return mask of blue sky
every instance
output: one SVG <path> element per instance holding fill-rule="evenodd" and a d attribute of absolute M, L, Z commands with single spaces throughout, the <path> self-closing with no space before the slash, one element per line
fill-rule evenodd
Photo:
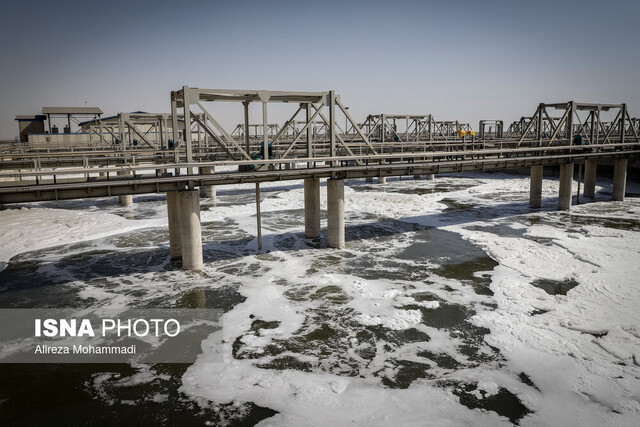
<path fill-rule="evenodd" d="M 433 114 L 438 119 L 471 122 L 474 127 L 480 119 L 502 119 L 509 122 L 523 115 L 531 115 L 539 102 L 575 101 L 612 103 L 627 102 L 631 115 L 640 116 L 640 87 L 638 83 L 640 28 L 640 2 L 636 1 L 421 1 L 296 1 L 197 1 L 101 2 L 88 0 L 59 2 L 44 1 L 16 2 L 3 6 L 1 21 L 0 70 L 0 138 L 13 138 L 17 133 L 16 114 L 38 114 L 45 106 L 98 106 L 108 114 L 120 111 L 169 111 L 169 92 L 183 86 L 241 89 L 336 91 L 359 121 L 369 113 L 408 114 Z M 227 106 L 217 112 L 229 127 L 242 120 L 240 106 Z M 276 112 L 272 119 L 286 119 Z"/>

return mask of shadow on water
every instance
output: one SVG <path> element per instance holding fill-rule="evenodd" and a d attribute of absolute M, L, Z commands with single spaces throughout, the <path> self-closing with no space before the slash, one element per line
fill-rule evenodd
<path fill-rule="evenodd" d="M 203 406 L 190 399 L 178 390 L 182 385 L 182 377 L 189 364 L 155 364 L 150 368 L 156 378 L 139 379 L 139 369 L 125 364 L 0 364 L 0 395 L 4 396 L 0 404 L 0 416 L 6 425 L 52 425 L 56 426 L 83 425 L 171 425 L 194 426 L 226 424 L 232 426 L 253 426 L 262 420 L 276 415 L 276 411 L 249 403 L 238 406 L 232 404 Z"/>
<path fill-rule="evenodd" d="M 148 272 L 171 271 L 179 268 L 179 263 L 170 262 L 168 246 L 168 232 L 166 228 L 140 230 L 115 236 L 105 239 L 55 247 L 23 253 L 14 257 L 4 271 L 0 272 L 0 292 L 26 286 L 30 288 L 65 283 L 72 281 L 111 277 Z M 424 234 L 423 241 L 417 241 L 399 257 L 436 257 L 441 261 L 448 256 L 454 264 L 487 256 L 469 243 L 460 248 L 461 240 L 454 233 L 416 224 L 431 219 L 439 219 L 442 213 L 420 217 L 404 218 L 400 220 L 387 220 L 381 219 L 362 224 L 345 226 L 345 240 L 349 243 L 388 238 L 412 231 L 418 231 Z M 202 228 L 204 261 L 208 262 L 237 259 L 259 254 L 255 246 L 255 237 L 240 231 L 229 231 L 234 224 L 231 219 L 221 222 L 203 223 Z M 263 235 L 265 242 L 272 242 L 267 251 L 297 251 L 306 249 L 327 247 L 326 230 L 319 239 L 309 240 L 304 238 L 304 233 L 300 231 Z M 523 204 L 514 203 L 495 208 L 481 208 L 483 217 L 488 215 L 492 217 L 506 216 L 513 210 L 521 212 Z M 303 210 L 292 210 L 284 213 L 282 218 L 290 227 L 302 222 Z M 277 214 L 266 215 L 266 221 L 277 221 Z M 432 247 L 429 242 L 435 239 L 444 243 Z M 54 274 L 50 278 L 47 273 L 62 271 L 66 274 Z M 74 252 L 70 255 L 62 255 L 66 251 Z M 467 222 L 476 220 L 465 216 Z"/>
<path fill-rule="evenodd" d="M 182 384 L 182 377 L 190 364 L 156 364 L 139 367 L 121 364 L 0 364 L 0 418 L 11 425 L 41 425 L 45 419 L 47 425 L 105 425 L 109 424 L 138 425 L 174 425 L 195 426 L 208 425 L 251 426 L 278 413 L 273 410 L 250 403 L 238 404 L 201 405 L 179 391 Z M 228 311 L 245 299 L 232 287 L 215 289 L 193 289 L 184 294 L 177 303 L 177 307 L 202 307 L 203 302 L 208 306 Z"/>

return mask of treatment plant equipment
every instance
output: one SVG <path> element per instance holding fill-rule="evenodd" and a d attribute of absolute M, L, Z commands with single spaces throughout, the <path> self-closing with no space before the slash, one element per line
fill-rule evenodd
<path fill-rule="evenodd" d="M 436 122 L 429 116 L 402 116 L 405 123 L 404 133 L 392 127 L 394 138 L 387 140 L 390 116 L 359 125 L 334 91 L 308 92 L 202 89 L 185 86 L 171 93 L 171 113 L 161 116 L 163 139 L 174 141 L 172 147 L 133 147 L 122 144 L 116 148 L 79 151 L 2 149 L 0 165 L 0 203 L 9 203 L 117 196 L 124 205 L 131 204 L 133 194 L 167 193 L 171 255 L 182 258 L 184 269 L 199 269 L 203 262 L 198 197 L 215 197 L 215 186 L 242 183 L 255 183 L 259 248 L 261 244 L 259 183 L 286 180 L 304 180 L 305 237 L 320 237 L 320 179 L 327 179 L 327 223 L 329 248 L 344 247 L 344 180 L 354 178 L 377 179 L 382 183 L 387 176 L 431 177 L 439 173 L 531 168 L 530 207 L 541 207 L 543 166 L 560 166 L 559 209 L 565 210 L 571 207 L 574 164 L 585 165 L 585 196 L 594 195 L 597 162 L 612 160 L 614 164 L 613 200 L 624 200 L 628 159 L 640 157 L 640 141 L 637 120 L 631 118 L 625 104 L 589 104 L 570 102 L 539 105 L 534 114 L 522 122 L 517 132 L 504 132 L 502 138 L 494 134 L 491 138 L 459 137 L 472 130 L 455 122 Z M 276 133 L 262 132 L 261 139 L 251 138 L 247 131 L 239 137 L 227 131 L 209 110 L 209 103 L 236 105 L 246 130 L 250 128 L 249 105 L 254 102 L 261 106 L 262 129 L 269 129 L 268 106 L 274 103 L 287 104 L 293 113 Z M 326 133 L 312 132 L 319 120 L 326 126 Z M 614 115 L 612 120 L 603 122 L 601 113 Z M 349 132 L 342 132 L 339 123 L 345 123 Z M 373 136 L 375 126 L 380 129 L 379 138 Z M 431 125 L 425 129 L 425 117 Z"/>

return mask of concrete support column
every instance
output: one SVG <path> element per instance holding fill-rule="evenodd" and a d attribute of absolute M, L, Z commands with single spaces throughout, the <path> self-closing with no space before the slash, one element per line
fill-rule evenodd
<path fill-rule="evenodd" d="M 132 206 L 133 202 L 133 196 L 131 195 L 120 195 L 119 198 L 119 204 L 124 207 Z M 120 171 L 116 173 L 119 176 L 125 176 L 130 177 L 131 175 L 129 172 L 125 171 Z"/>
<path fill-rule="evenodd" d="M 627 159 L 615 159 L 614 164 L 614 175 L 612 197 L 612 201 L 624 201 L 625 192 L 626 188 L 627 164 Z"/>
<path fill-rule="evenodd" d="M 531 208 L 540 208 L 541 206 L 542 193 L 543 173 L 543 166 L 541 165 L 539 166 L 532 166 L 530 172 L 530 197 L 529 204 Z"/>
<path fill-rule="evenodd" d="M 435 174 L 427 174 L 426 176 L 427 180 L 434 180 L 435 178 Z"/>
<path fill-rule="evenodd" d="M 366 183 L 373 183 L 373 177 L 366 177 L 365 180 Z"/>
<path fill-rule="evenodd" d="M 587 159 L 585 162 L 584 188 L 583 194 L 585 197 L 594 198 L 595 196 L 596 173 L 597 167 L 597 160 L 593 159 Z"/>
<path fill-rule="evenodd" d="M 133 203 L 133 196 L 131 195 L 123 195 L 119 196 L 119 201 L 120 205 L 124 207 L 128 207 L 132 205 Z"/>
<path fill-rule="evenodd" d="M 182 263 L 183 269 L 192 270 L 200 269 L 203 265 L 203 257 L 201 231 L 200 217 L 199 194 L 199 190 L 188 190 L 179 192 L 179 199 L 180 235 L 182 251 Z"/>
<path fill-rule="evenodd" d="M 304 180 L 304 201 L 305 223 L 305 238 L 319 238 L 321 233 L 320 220 L 320 180 L 317 178 L 308 178 Z"/>
<path fill-rule="evenodd" d="M 381 184 L 385 184 L 386 182 L 386 177 L 378 177 L 378 183 Z"/>
<path fill-rule="evenodd" d="M 216 199 L 216 186 L 212 185 L 205 185 L 200 188 L 200 197 L 210 198 L 214 200 Z M 214 167 L 201 167 L 201 175 L 211 174 L 215 173 L 214 172 Z"/>
<path fill-rule="evenodd" d="M 560 174 L 558 210 L 569 210 L 571 206 L 572 198 L 573 171 L 574 167 L 573 163 L 560 164 Z"/>
<path fill-rule="evenodd" d="M 344 179 L 329 179 L 327 182 L 327 199 L 328 217 L 327 221 L 328 235 L 328 246 L 331 248 L 343 248 L 345 244 L 344 202 Z"/>
<path fill-rule="evenodd" d="M 167 192 L 167 201 L 168 223 L 169 230 L 170 252 L 170 256 L 173 258 L 181 258 L 182 255 L 180 229 L 180 219 L 179 215 L 180 211 L 179 192 L 175 191 Z"/>

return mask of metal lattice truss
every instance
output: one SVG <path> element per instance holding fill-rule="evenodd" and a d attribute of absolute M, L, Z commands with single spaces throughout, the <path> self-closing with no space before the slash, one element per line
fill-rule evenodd
<path fill-rule="evenodd" d="M 503 134 L 506 138 L 518 138 L 523 135 L 524 130 L 528 127 L 531 117 L 522 117 L 518 120 L 512 122 Z"/>
<path fill-rule="evenodd" d="M 523 118 L 523 124 L 527 123 L 519 137 L 518 144 L 535 141 L 537 140 L 539 146 L 546 145 L 551 145 L 562 142 L 571 144 L 575 136 L 579 135 L 585 143 L 592 145 L 597 144 L 604 144 L 623 143 L 626 135 L 633 136 L 637 139 L 639 133 L 628 114 L 626 104 L 588 104 L 572 102 L 549 104 L 540 104 L 531 118 Z M 601 120 L 601 113 L 609 111 L 615 112 L 615 118 L 608 122 Z"/>
<path fill-rule="evenodd" d="M 630 118 L 626 124 L 626 134 L 629 135 L 640 135 L 640 119 L 638 118 Z"/>
<path fill-rule="evenodd" d="M 315 138 L 329 138 L 329 129 L 328 124 L 321 120 L 316 120 L 310 125 L 312 132 L 312 136 Z M 295 137 L 302 132 L 306 124 L 306 121 L 294 121 L 291 127 L 292 133 Z"/>
<path fill-rule="evenodd" d="M 385 142 L 405 142 L 458 140 L 456 132 L 459 130 L 471 131 L 471 126 L 467 123 L 461 123 L 458 121 L 436 121 L 431 114 L 427 115 L 395 115 L 380 114 L 376 115 L 369 115 L 360 127 L 365 130 L 372 141 Z"/>
<path fill-rule="evenodd" d="M 333 91 L 323 92 L 289 92 L 207 89 L 191 88 L 184 86 L 181 90 L 171 92 L 172 116 L 177 120 L 178 110 L 182 109 L 185 123 L 195 122 L 224 153 L 225 160 L 283 159 L 301 158 L 351 156 L 355 155 L 355 148 L 366 154 L 378 154 L 368 137 L 359 127 Z M 268 114 L 268 104 L 273 103 L 289 103 L 298 107 L 274 136 L 267 132 L 262 132 L 262 140 L 257 143 L 250 138 L 248 131 L 243 134 L 245 140 L 240 140 L 225 129 L 205 106 L 211 102 L 236 102 L 244 105 L 244 128 L 250 129 L 249 106 L 253 101 L 262 105 L 262 129 L 269 129 Z M 344 133 L 337 122 L 337 111 L 341 111 L 347 123 L 353 127 L 360 138 L 357 142 L 344 140 Z M 190 132 L 185 132 L 181 141 L 185 146 L 187 163 L 193 161 L 193 139 Z M 319 119 L 329 128 L 324 135 L 314 134 L 313 129 Z M 178 140 L 180 134 L 174 129 L 174 140 Z M 304 115 L 304 119 L 299 118 Z"/>
<path fill-rule="evenodd" d="M 135 112 L 130 113 L 122 112 L 111 117 L 84 122 L 80 124 L 82 131 L 89 133 L 90 137 L 96 136 L 102 141 L 118 146 L 124 150 L 138 146 L 139 143 L 153 149 L 161 149 L 169 144 L 169 135 L 173 134 L 173 129 L 168 125 L 173 122 L 171 115 L 167 113 L 157 113 Z M 179 130 L 183 130 L 185 126 L 180 116 L 177 126 Z"/>
<path fill-rule="evenodd" d="M 264 135 L 264 124 L 248 124 L 249 133 L 249 137 L 257 140 L 262 139 Z M 238 140 L 244 140 L 245 130 L 245 124 L 238 124 L 235 129 L 231 132 L 231 136 Z M 267 129 L 268 137 L 271 138 L 278 134 L 280 128 L 278 124 L 268 124 Z"/>

